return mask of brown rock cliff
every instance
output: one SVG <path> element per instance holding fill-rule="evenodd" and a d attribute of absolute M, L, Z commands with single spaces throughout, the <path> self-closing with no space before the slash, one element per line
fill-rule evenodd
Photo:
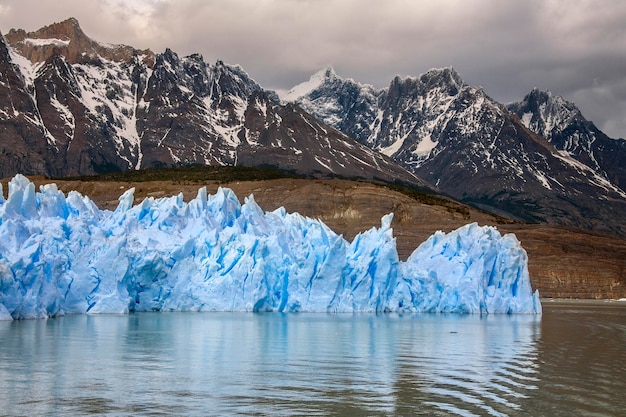
<path fill-rule="evenodd" d="M 148 67 L 152 67 L 155 57 L 153 52 L 148 49 L 140 50 L 124 45 L 115 45 L 103 44 L 92 40 L 81 29 L 78 21 L 73 18 L 46 26 L 34 32 L 27 32 L 21 29 L 11 29 L 5 36 L 9 44 L 15 48 L 33 63 L 44 62 L 53 55 L 64 55 L 70 64 L 92 62 L 99 57 L 118 62 L 130 62 L 134 56 L 140 56 Z"/>

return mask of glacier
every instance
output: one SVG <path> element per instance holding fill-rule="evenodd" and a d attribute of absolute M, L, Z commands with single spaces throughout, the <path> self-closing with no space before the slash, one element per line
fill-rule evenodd
<path fill-rule="evenodd" d="M 501 235 L 495 227 L 469 224 L 449 233 L 436 232 L 415 250 L 406 261 L 400 261 L 391 227 L 392 213 L 382 217 L 380 229 L 375 227 L 358 235 L 350 242 L 319 220 L 288 212 L 283 208 L 265 213 L 250 194 L 242 205 L 232 190 L 222 187 L 212 196 L 202 187 L 194 199 L 186 203 L 181 195 L 164 198 L 148 198 L 134 205 L 134 188 L 124 192 L 115 211 L 101 210 L 87 197 L 73 190 L 66 195 L 53 184 L 41 185 L 39 192 L 27 177 L 18 174 L 10 180 L 6 200 L 0 187 L 0 320 L 55 317 L 66 314 L 125 313 L 142 311 L 344 312 L 541 313 L 539 294 L 531 289 L 526 252 L 513 234 Z"/>

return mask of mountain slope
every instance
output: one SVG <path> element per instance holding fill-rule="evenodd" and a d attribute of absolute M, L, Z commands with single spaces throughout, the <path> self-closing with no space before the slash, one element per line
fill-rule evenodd
<path fill-rule="evenodd" d="M 0 39 L 0 138 L 0 165 L 3 175 L 13 172 L 45 172 L 47 168 L 46 156 L 47 146 L 46 141 L 40 139 L 46 132 L 41 130 L 40 117 L 30 91 L 26 90 L 24 77 L 18 66 L 14 64 L 9 60 L 1 58 L 9 56 L 9 51 L 5 43 Z"/>
<path fill-rule="evenodd" d="M 198 53 L 182 58 L 168 48 L 163 54 L 137 50 L 127 46 L 102 44 L 87 38 L 74 18 L 30 33 L 13 29 L 0 42 L 0 67 L 7 82 L 0 86 L 0 94 L 19 98 L 20 112 L 7 107 L 0 120 L 11 132 L 0 138 L 7 163 L 0 166 L 0 175 L 7 177 L 17 172 L 54 176 L 81 175 L 135 169 L 182 165 L 271 165 L 305 174 L 400 181 L 423 185 L 416 177 L 395 163 L 291 106 L 281 105 L 275 93 L 263 89 L 239 67 L 218 62 L 209 66 Z M 16 149 L 12 143 L 21 143 Z"/>
<path fill-rule="evenodd" d="M 532 131 L 548 139 L 558 150 L 566 153 L 575 159 L 589 166 L 612 183 L 625 189 L 626 185 L 626 139 L 612 139 L 602 132 L 591 122 L 586 120 L 576 105 L 550 93 L 534 89 L 519 102 L 507 104 L 509 110 L 520 118 L 523 124 Z"/>
<path fill-rule="evenodd" d="M 601 230 L 626 236 L 626 193 L 611 181 L 612 177 L 576 158 L 576 154 L 561 151 L 545 138 L 531 131 L 504 106 L 494 101 L 480 88 L 467 85 L 453 68 L 432 70 L 418 77 L 394 78 L 388 88 L 378 90 L 351 80 L 342 80 L 331 69 L 315 74 L 307 84 L 310 88 L 296 87 L 285 96 L 321 120 L 334 126 L 372 148 L 390 156 L 408 169 L 436 186 L 439 190 L 465 202 L 511 217 L 533 222 L 542 222 Z"/>

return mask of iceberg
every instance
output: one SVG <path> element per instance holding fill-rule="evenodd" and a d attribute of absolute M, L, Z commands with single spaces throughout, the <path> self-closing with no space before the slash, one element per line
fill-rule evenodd
<path fill-rule="evenodd" d="M 265 213 L 250 195 L 242 205 L 232 190 L 222 187 L 212 196 L 202 187 L 195 198 L 186 203 L 181 195 L 165 198 L 147 198 L 134 206 L 134 188 L 124 192 L 115 211 L 101 210 L 87 197 L 72 190 L 66 195 L 53 184 L 42 185 L 39 192 L 25 176 L 17 175 L 10 180 L 6 201 L 0 189 L 0 319 L 48 318 L 66 314 L 125 313 L 141 311 L 352 312 L 521 313 L 541 314 L 539 293 L 531 289 L 526 252 L 513 234 L 501 235 L 495 227 L 469 224 L 449 233 L 437 232 L 418 247 L 406 261 L 400 261 L 391 227 L 392 213 L 383 217 L 380 226 L 357 235 L 351 243 L 319 220 L 288 212 L 283 208 Z"/>

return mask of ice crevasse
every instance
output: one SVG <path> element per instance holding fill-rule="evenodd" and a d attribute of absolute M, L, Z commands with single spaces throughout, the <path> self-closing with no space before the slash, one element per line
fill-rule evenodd
<path fill-rule="evenodd" d="M 322 222 L 280 209 L 265 213 L 250 195 L 242 205 L 230 189 L 221 188 L 212 196 L 202 187 L 194 200 L 184 203 L 182 195 L 166 198 L 148 198 L 134 206 L 134 188 L 122 194 L 116 211 L 101 210 L 87 197 L 72 190 L 66 195 L 53 184 L 42 185 L 39 192 L 25 176 L 17 175 L 10 181 L 7 200 L 0 194 L 0 319 L 44 318 L 77 313 L 126 313 L 135 311 L 404 312 L 511 313 L 541 313 L 539 294 L 531 289 L 526 253 L 513 234 L 501 235 L 495 227 L 469 224 L 449 233 L 436 232 L 415 250 L 405 262 L 399 260 L 391 227 L 392 214 L 383 217 L 380 226 L 358 234 L 351 243 Z"/>

